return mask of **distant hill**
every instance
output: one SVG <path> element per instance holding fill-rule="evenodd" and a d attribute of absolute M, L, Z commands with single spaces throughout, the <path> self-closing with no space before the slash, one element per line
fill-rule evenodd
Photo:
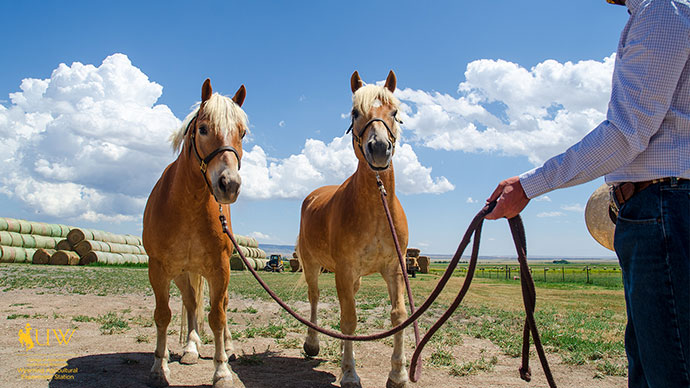
<path fill-rule="evenodd" d="M 284 245 L 266 244 L 260 243 L 258 247 L 265 251 L 267 255 L 275 254 L 279 254 L 285 257 L 292 257 L 292 253 L 294 252 L 294 245 Z"/>

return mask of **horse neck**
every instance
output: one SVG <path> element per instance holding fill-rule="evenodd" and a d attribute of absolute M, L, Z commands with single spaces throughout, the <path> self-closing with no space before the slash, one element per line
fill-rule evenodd
<path fill-rule="evenodd" d="M 356 199 L 360 199 L 368 202 L 372 196 L 378 198 L 380 194 L 377 183 L 376 176 L 376 172 L 373 171 L 366 162 L 359 161 L 358 167 L 356 171 L 353 175 L 352 184 L 357 193 Z M 396 196 L 395 189 L 395 181 L 393 163 L 391 162 L 390 166 L 385 170 L 379 172 L 380 178 L 384 185 L 387 195 L 388 200 L 390 201 Z"/>

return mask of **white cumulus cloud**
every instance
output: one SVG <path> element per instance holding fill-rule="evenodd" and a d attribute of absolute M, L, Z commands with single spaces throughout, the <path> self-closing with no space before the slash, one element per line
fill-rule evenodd
<path fill-rule="evenodd" d="M 559 211 L 553 211 L 549 212 L 542 212 L 537 214 L 537 217 L 541 218 L 550 217 L 558 217 L 565 216 L 565 214 Z"/>
<path fill-rule="evenodd" d="M 396 91 L 396 96 L 404 102 L 403 110 L 406 128 L 412 130 L 411 140 L 430 148 L 471 152 L 497 152 L 509 155 L 525 155 L 535 165 L 564 150 L 581 138 L 605 118 L 611 83 L 615 53 L 601 61 L 591 60 L 561 63 L 553 60 L 547 60 L 529 69 L 503 60 L 477 60 L 468 64 L 465 74 L 465 81 L 458 85 L 459 97 L 409 88 Z"/>
<path fill-rule="evenodd" d="M 301 153 L 278 160 L 270 158 L 261 146 L 255 145 L 244 152 L 242 171 L 242 196 L 252 199 L 287 198 L 296 199 L 302 198 L 318 187 L 330 184 L 340 184 L 357 169 L 357 161 L 352 148 L 350 134 L 335 138 L 329 143 L 313 139 L 307 139 Z M 393 159 L 396 176 L 396 190 L 404 194 L 441 193 L 453 190 L 454 186 L 444 177 L 433 178 L 431 174 L 432 168 L 422 166 L 409 143 L 396 146 L 396 152 Z"/>
<path fill-rule="evenodd" d="M 23 79 L 19 91 L 10 94 L 10 107 L 0 106 L 0 136 L 3 140 L 0 146 L 0 191 L 25 203 L 36 211 L 50 215 L 93 221 L 128 221 L 140 218 L 148 192 L 171 157 L 167 136 L 180 122 L 165 105 L 154 105 L 162 93 L 162 86 L 150 80 L 122 54 L 115 54 L 106 58 L 99 67 L 76 62 L 71 65 L 60 64 L 47 79 Z"/>

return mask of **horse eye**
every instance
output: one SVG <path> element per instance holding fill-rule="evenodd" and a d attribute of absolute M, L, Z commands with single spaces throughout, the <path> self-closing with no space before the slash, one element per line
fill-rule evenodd
<path fill-rule="evenodd" d="M 248 131 L 244 130 L 241 132 L 241 139 L 244 139 L 245 135 L 246 137 L 246 132 Z"/>
<path fill-rule="evenodd" d="M 359 117 L 359 113 L 358 110 L 354 109 L 353 109 L 351 113 L 351 114 L 354 120 L 355 119 Z"/>
<path fill-rule="evenodd" d="M 398 110 L 394 110 L 391 114 L 393 118 L 396 118 L 397 119 Z"/>
<path fill-rule="evenodd" d="M 208 132 L 207 126 L 205 125 L 201 125 L 199 128 L 199 133 L 202 135 L 206 135 Z"/>

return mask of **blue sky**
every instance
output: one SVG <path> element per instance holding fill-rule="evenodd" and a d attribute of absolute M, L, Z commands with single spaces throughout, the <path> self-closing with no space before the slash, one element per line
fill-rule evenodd
<path fill-rule="evenodd" d="M 353 172 L 345 131 L 351 104 L 349 77 L 356 69 L 367 83 L 381 82 L 392 68 L 398 77 L 398 96 L 406 107 L 402 143 L 395 160 L 401 200 L 408 216 L 411 244 L 428 253 L 453 253 L 468 222 L 501 179 L 524 172 L 578 140 L 605 116 L 615 47 L 628 15 L 624 8 L 598 0 L 572 2 L 535 0 L 526 2 L 494 1 L 205 2 L 195 5 L 179 2 L 1 2 L 0 7 L 0 70 L 0 215 L 139 234 L 144 201 L 163 169 L 175 157 L 166 139 L 199 99 L 202 80 L 210 77 L 215 91 L 231 96 L 242 83 L 248 88 L 244 108 L 250 118 L 251 134 L 244 145 L 243 193 L 231 210 L 235 232 L 255 236 L 263 243 L 293 244 L 297 235 L 301 198 L 320 185 L 338 183 Z M 554 192 L 531 203 L 524 212 L 530 254 L 557 256 L 614 256 L 588 236 L 582 211 L 589 196 L 604 179 Z M 505 220 L 486 224 L 482 255 L 510 255 L 513 251 Z M 317 176 L 306 177 L 303 168 L 310 168 Z"/>

